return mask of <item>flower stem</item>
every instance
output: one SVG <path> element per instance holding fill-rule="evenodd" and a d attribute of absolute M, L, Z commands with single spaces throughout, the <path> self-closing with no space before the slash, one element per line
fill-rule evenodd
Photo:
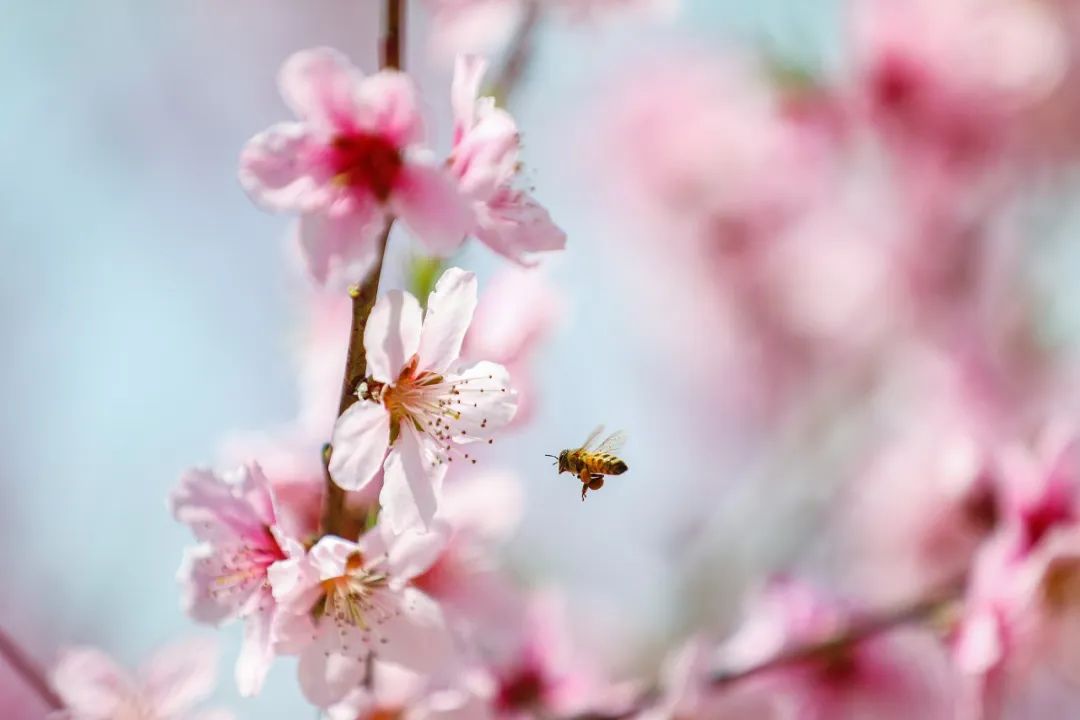
<path fill-rule="evenodd" d="M 383 264 L 393 219 L 390 219 L 379 241 L 375 263 L 359 286 L 352 287 L 349 292 L 352 302 L 352 319 L 338 413 L 339 417 L 358 400 L 355 392 L 358 384 L 366 378 L 367 366 L 363 340 L 367 321 L 377 297 Z M 321 534 L 330 534 L 352 539 L 358 537 L 364 530 L 366 518 L 355 516 L 349 512 L 346 504 L 347 494 L 331 478 L 328 468 L 332 447 L 326 444 L 322 451 L 326 490 L 320 526 Z M 380 45 L 381 51 L 380 66 L 385 69 L 402 69 L 404 34 L 405 0 L 386 0 L 384 11 L 384 30 Z"/>
<path fill-rule="evenodd" d="M 45 704 L 52 710 L 60 710 L 64 709 L 64 703 L 51 687 L 42 670 L 16 642 L 0 628 L 0 654 L 17 674 L 31 687 Z"/>
<path fill-rule="evenodd" d="M 528 0 L 525 4 L 524 13 L 510 43 L 506 57 L 489 89 L 488 94 L 496 99 L 498 105 L 506 107 L 514 91 L 524 76 L 534 54 L 535 36 L 541 17 L 541 0 Z"/>

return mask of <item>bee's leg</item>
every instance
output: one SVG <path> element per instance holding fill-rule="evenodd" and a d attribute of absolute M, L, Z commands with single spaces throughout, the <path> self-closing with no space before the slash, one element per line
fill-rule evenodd
<path fill-rule="evenodd" d="M 602 475 L 598 474 L 593 474 L 587 486 L 591 490 L 598 490 L 603 487 L 604 483 L 604 479 Z"/>
<path fill-rule="evenodd" d="M 584 501 L 591 481 L 591 475 L 586 469 L 582 469 L 578 474 L 578 476 L 583 485 L 582 490 L 582 501 Z"/>

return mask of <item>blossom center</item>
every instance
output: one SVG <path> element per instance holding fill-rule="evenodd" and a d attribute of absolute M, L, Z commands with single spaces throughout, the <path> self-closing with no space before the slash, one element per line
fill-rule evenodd
<path fill-rule="evenodd" d="M 321 586 L 325 594 L 322 614 L 331 618 L 340 625 L 347 625 L 366 631 L 370 629 L 372 620 L 377 624 L 383 622 L 389 614 L 380 602 L 380 591 L 387 587 L 390 578 L 385 574 L 363 567 L 363 556 L 359 553 L 354 553 L 347 561 L 345 571 L 343 575 L 323 580 Z"/>
<path fill-rule="evenodd" d="M 359 132 L 336 137 L 331 144 L 331 164 L 336 184 L 351 188 L 368 190 L 381 202 L 385 202 L 389 197 L 399 178 L 404 163 L 398 147 L 381 135 Z"/>
<path fill-rule="evenodd" d="M 526 665 L 500 683 L 497 702 L 499 707 L 505 710 L 525 710 L 538 706 L 542 700 L 547 683 L 539 669 L 531 665 Z"/>
<path fill-rule="evenodd" d="M 1060 613 L 1072 608 L 1080 607 L 1080 558 L 1060 558 L 1049 563 L 1042 581 L 1042 592 L 1044 600 L 1052 611 Z"/>

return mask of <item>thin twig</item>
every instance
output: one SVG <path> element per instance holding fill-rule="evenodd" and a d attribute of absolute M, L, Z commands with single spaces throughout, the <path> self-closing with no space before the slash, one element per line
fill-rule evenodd
<path fill-rule="evenodd" d="M 390 219 L 380 239 L 375 263 L 359 286 L 350 288 L 352 303 L 352 320 L 338 413 L 339 418 L 357 400 L 356 387 L 366 378 L 367 364 L 363 341 L 367 321 L 377 297 L 383 263 L 393 219 Z M 336 484 L 331 477 L 328 468 L 332 447 L 325 445 L 322 452 L 326 489 L 320 526 L 321 534 L 331 534 L 347 538 L 356 538 L 363 531 L 365 519 L 351 515 L 346 505 L 347 493 Z M 386 0 L 384 12 L 384 31 L 381 43 L 381 68 L 401 69 L 403 63 L 405 0 Z"/>
<path fill-rule="evenodd" d="M 532 60 L 535 42 L 535 36 L 541 17 L 541 4 L 539 0 L 528 0 L 525 4 L 524 13 L 509 45 L 509 49 L 505 59 L 489 89 L 488 94 L 496 99 L 497 104 L 504 107 L 508 104 L 512 94 L 523 78 Z"/>
<path fill-rule="evenodd" d="M 716 672 L 709 680 L 714 687 L 723 687 L 777 668 L 807 662 L 834 655 L 840 651 L 904 625 L 932 620 L 956 602 L 958 594 L 955 590 L 929 596 L 893 610 L 853 622 L 850 626 L 823 640 L 790 648 L 758 664 L 737 670 Z"/>
<path fill-rule="evenodd" d="M 63 702 L 50 685 L 43 671 L 15 641 L 2 630 L 0 630 L 0 654 L 17 674 L 29 685 L 46 705 L 53 710 L 61 710 L 65 707 Z"/>

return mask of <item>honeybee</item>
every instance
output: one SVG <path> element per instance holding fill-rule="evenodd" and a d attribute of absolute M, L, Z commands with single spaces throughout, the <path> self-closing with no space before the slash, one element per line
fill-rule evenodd
<path fill-rule="evenodd" d="M 581 446 L 575 449 L 564 449 L 558 456 L 546 454 L 547 457 L 555 458 L 559 473 L 568 472 L 578 477 L 583 484 L 581 496 L 583 502 L 589 490 L 599 490 L 604 484 L 604 475 L 620 475 L 628 470 L 628 465 L 616 455 L 625 443 L 626 434 L 620 430 L 607 436 L 597 447 L 591 448 L 603 431 L 604 426 L 600 425 L 592 431 Z"/>

